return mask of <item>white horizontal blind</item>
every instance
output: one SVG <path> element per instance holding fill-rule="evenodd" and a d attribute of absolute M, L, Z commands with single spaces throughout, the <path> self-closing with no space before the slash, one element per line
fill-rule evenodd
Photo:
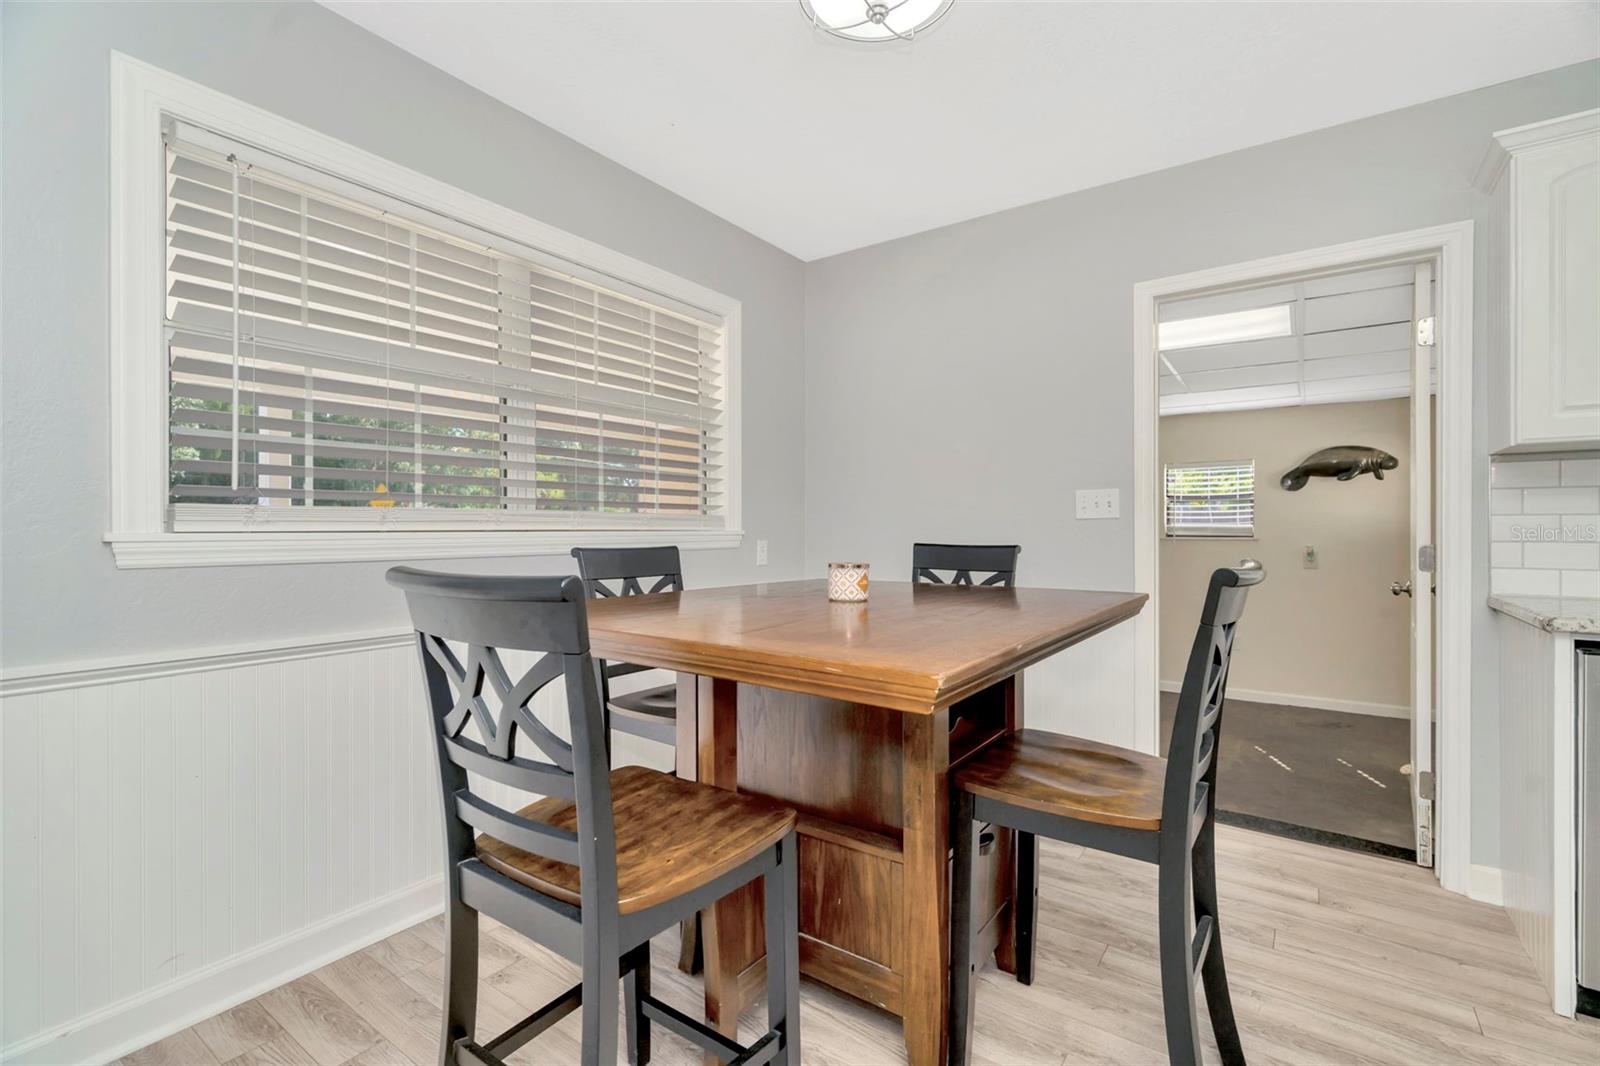
<path fill-rule="evenodd" d="M 1195 464 L 1167 464 L 1164 473 L 1165 499 L 1165 528 L 1168 536 L 1253 536 L 1254 482 L 1254 462 L 1248 461 Z"/>
<path fill-rule="evenodd" d="M 1161 350 L 1160 399 L 1162 414 L 1373 400 L 1410 394 L 1414 264 L 1405 263 L 1232 292 L 1165 301 L 1157 309 L 1163 332 L 1182 322 L 1191 329 L 1209 324 L 1222 339 L 1207 345 Z M 1250 338 L 1227 338 L 1222 316 L 1290 305 L 1293 335 Z"/>
<path fill-rule="evenodd" d="M 226 527 L 587 528 L 718 525 L 724 512 L 726 418 L 724 325 L 718 317 L 609 288 L 578 267 L 569 274 L 488 243 L 473 243 L 424 216 L 366 204 L 180 138 L 168 136 L 166 296 L 170 413 L 169 499 L 174 530 Z"/>

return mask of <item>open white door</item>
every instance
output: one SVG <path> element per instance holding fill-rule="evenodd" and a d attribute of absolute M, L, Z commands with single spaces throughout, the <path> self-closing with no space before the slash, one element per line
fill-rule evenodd
<path fill-rule="evenodd" d="M 1411 665 L 1411 782 L 1418 865 L 1433 867 L 1434 833 L 1434 727 L 1433 632 L 1435 551 L 1433 534 L 1431 387 L 1434 351 L 1433 264 L 1425 261 L 1415 267 L 1411 385 L 1411 546 L 1409 588 L 1411 594 L 1412 632 Z"/>

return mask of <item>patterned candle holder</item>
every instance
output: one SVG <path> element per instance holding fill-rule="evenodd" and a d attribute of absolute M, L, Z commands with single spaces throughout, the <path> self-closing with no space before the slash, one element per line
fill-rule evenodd
<path fill-rule="evenodd" d="M 869 563 L 830 563 L 828 577 L 828 597 L 830 601 L 846 603 L 860 603 L 868 600 Z"/>

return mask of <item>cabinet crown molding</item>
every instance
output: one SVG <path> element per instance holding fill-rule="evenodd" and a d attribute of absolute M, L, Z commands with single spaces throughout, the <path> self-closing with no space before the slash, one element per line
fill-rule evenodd
<path fill-rule="evenodd" d="M 1499 181 L 1513 154 L 1521 149 L 1594 133 L 1600 130 L 1600 107 L 1503 130 L 1494 133 L 1473 179 L 1473 187 L 1485 193 L 1491 192 Z"/>

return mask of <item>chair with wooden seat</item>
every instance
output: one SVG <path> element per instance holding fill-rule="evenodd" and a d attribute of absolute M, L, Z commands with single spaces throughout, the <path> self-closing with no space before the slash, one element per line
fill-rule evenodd
<path fill-rule="evenodd" d="M 1020 545 L 971 545 L 915 543 L 913 547 L 912 583 L 997 586 L 1010 587 L 1014 584 Z M 974 578 L 974 572 L 988 575 L 980 581 Z"/>
<path fill-rule="evenodd" d="M 964 1065 L 970 1057 L 975 985 L 975 916 L 981 904 L 971 889 L 977 835 L 986 824 L 1017 830 L 1016 979 L 1033 983 L 1039 835 L 1157 864 L 1160 969 L 1169 1059 L 1175 1064 L 1197 1066 L 1201 1061 L 1200 1033 L 1194 998 L 1197 978 L 1203 983 L 1214 1035 L 1225 1064 L 1245 1062 L 1228 992 L 1217 903 L 1214 836 L 1217 756 L 1227 675 L 1235 629 L 1244 607 L 1247 589 L 1265 579 L 1261 565 L 1250 561 L 1213 572 L 1184 678 L 1167 758 L 1037 730 L 1023 730 L 996 742 L 952 773 L 952 874 L 950 1063 Z"/>
<path fill-rule="evenodd" d="M 570 553 L 577 561 L 581 579 L 590 598 L 601 598 L 683 591 L 680 551 L 674 546 L 636 548 L 573 548 Z M 601 662 L 602 696 L 614 730 L 671 745 L 676 743 L 676 684 L 657 686 L 633 692 L 613 695 L 609 687 L 612 679 L 653 669 L 645 665 Z"/>
<path fill-rule="evenodd" d="M 585 588 L 577 577 L 484 577 L 395 568 L 387 580 L 404 591 L 415 629 L 436 753 L 445 830 L 447 923 L 441 1064 L 496 1064 L 574 1010 L 582 1009 L 582 1063 L 617 1061 L 620 979 L 629 1063 L 649 1062 L 651 1023 L 659 1023 L 727 1063 L 800 1063 L 796 813 L 776 802 L 697 784 L 638 766 L 609 771 L 604 718 L 589 642 Z M 758 878 L 764 881 L 769 1030 L 746 1048 L 651 995 L 650 938 Z M 498 1036 L 480 1040 L 476 1027 L 478 914 L 488 915 L 582 966 L 582 980 Z M 570 744 L 535 717 L 530 701 L 557 678 L 563 682 Z M 513 812 L 501 804 L 507 788 L 547 797 Z"/>

